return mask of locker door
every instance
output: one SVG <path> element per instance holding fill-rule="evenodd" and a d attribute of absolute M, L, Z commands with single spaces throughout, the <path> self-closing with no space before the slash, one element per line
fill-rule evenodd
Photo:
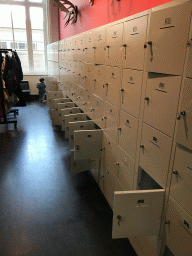
<path fill-rule="evenodd" d="M 85 88 L 85 63 L 81 62 L 79 62 L 79 74 L 78 72 L 79 78 L 79 85 L 84 88 Z"/>
<path fill-rule="evenodd" d="M 123 27 L 123 23 L 119 23 L 121 24 L 114 25 L 109 27 L 107 27 L 106 32 L 107 33 L 106 40 L 107 45 L 105 48 L 106 55 L 107 61 L 107 65 L 121 67 L 121 56 L 122 52 L 121 51 L 122 45 Z"/>
<path fill-rule="evenodd" d="M 61 130 L 64 131 L 65 131 L 65 116 L 71 114 L 75 114 L 80 113 L 82 112 L 80 108 L 76 107 L 72 108 L 62 109 L 61 112 Z"/>
<path fill-rule="evenodd" d="M 143 72 L 141 71 L 134 70 L 128 69 L 123 69 L 122 91 L 121 94 L 121 109 L 125 111 L 138 118 L 139 118 L 140 104 L 141 96 L 142 80 L 143 76 Z"/>
<path fill-rule="evenodd" d="M 142 138 L 141 143 L 140 154 L 140 158 L 139 163 L 140 167 L 146 171 L 161 187 L 165 188 L 167 177 L 170 157 L 172 145 L 172 139 L 166 135 L 151 127 L 145 124 L 143 124 Z"/>
<path fill-rule="evenodd" d="M 118 146 L 117 151 L 118 156 L 117 159 L 118 164 L 119 162 L 117 174 L 117 178 L 119 182 L 124 188 L 126 191 L 132 189 L 133 185 L 134 171 L 135 162 Z"/>
<path fill-rule="evenodd" d="M 87 32 L 86 35 L 86 62 L 91 63 L 96 63 L 94 62 L 95 48 L 95 44 L 96 42 L 94 40 L 94 33 L 96 32 L 92 31 L 94 32 Z"/>
<path fill-rule="evenodd" d="M 116 142 L 117 142 L 117 140 L 118 132 L 117 134 L 118 128 L 118 108 L 109 103 L 105 102 L 105 106 L 104 104 L 105 110 L 105 124 L 106 130 L 105 128 L 105 133 Z"/>
<path fill-rule="evenodd" d="M 92 120 L 87 120 L 85 121 L 79 121 L 73 122 L 69 122 L 69 146 L 70 148 L 74 148 L 74 132 L 80 130 L 78 131 L 87 130 L 96 130 L 97 128 L 95 124 Z"/>
<path fill-rule="evenodd" d="M 84 131 L 75 131 L 74 134 L 74 144 L 75 154 L 74 159 L 97 159 L 102 157 L 101 152 L 102 154 L 101 148 L 102 150 L 102 139 L 103 131 L 101 130 L 92 130 L 88 131 L 86 130 Z"/>
<path fill-rule="evenodd" d="M 145 52 L 144 45 L 146 41 L 146 33 L 148 16 L 145 16 L 138 18 L 124 23 L 124 31 L 123 52 L 122 57 L 123 63 L 123 67 L 128 68 L 140 70 L 143 70 L 144 60 L 144 54 Z"/>
<path fill-rule="evenodd" d="M 95 74 L 95 64 L 91 64 L 85 63 L 85 77 L 86 75 L 85 82 L 85 86 L 86 90 L 87 90 L 93 93 L 94 89 L 95 77 L 94 78 Z"/>
<path fill-rule="evenodd" d="M 104 102 L 105 104 L 104 100 L 96 96 L 93 97 L 93 103 L 92 101 L 94 108 L 93 117 L 94 121 L 100 128 L 104 129 L 105 127 L 105 122 L 103 122 L 102 117 L 103 119 L 104 107 Z"/>
<path fill-rule="evenodd" d="M 175 256 L 185 255 L 186 256 L 190 256 L 192 251 L 192 237 L 191 233 L 192 233 L 191 229 L 192 223 L 192 219 L 170 196 L 169 198 L 169 204 L 166 219 L 166 223 L 167 223 L 165 227 L 166 229 L 166 244 L 171 251 L 174 255 Z"/>
<path fill-rule="evenodd" d="M 190 26 L 191 12 L 191 3 L 184 3 L 184 4 L 156 11 L 151 13 L 151 17 L 150 24 L 148 41 L 146 45 L 147 47 L 147 71 L 154 72 L 170 74 L 178 75 L 182 75 L 185 57 L 186 50 L 189 31 Z"/>
<path fill-rule="evenodd" d="M 107 82 L 106 71 L 106 66 L 102 65 L 95 65 L 95 73 L 94 90 L 94 94 L 105 100 L 106 96 L 106 89 L 105 87 Z"/>
<path fill-rule="evenodd" d="M 159 235 L 164 198 L 165 191 L 162 189 L 157 190 L 152 190 L 128 191 L 114 192 L 113 215 L 113 223 L 112 238 L 123 238 L 141 236 L 148 236 Z"/>
<path fill-rule="evenodd" d="M 106 44 L 105 33 L 105 28 L 104 28 L 97 30 L 95 33 L 96 48 L 95 51 L 95 63 L 98 64 L 106 64 L 106 54 L 104 49 Z"/>
<path fill-rule="evenodd" d="M 152 79 L 148 79 L 147 83 L 147 87 L 145 101 L 144 118 L 144 122 L 145 122 L 173 138 L 173 135 L 175 126 L 177 110 L 180 91 L 181 83 L 181 77 L 173 76 L 175 77 L 165 77 Z"/>
<path fill-rule="evenodd" d="M 69 139 L 69 122 L 85 121 L 89 119 L 88 118 L 87 115 L 83 113 L 78 113 L 80 114 L 74 114 L 66 115 L 65 118 L 65 139 Z"/>
<path fill-rule="evenodd" d="M 117 107 L 121 106 L 120 105 L 120 93 L 119 93 L 121 85 L 121 72 L 120 68 L 116 67 L 106 67 L 106 71 L 107 83 L 104 85 L 106 90 L 106 100 Z"/>
<path fill-rule="evenodd" d="M 183 85 L 183 91 L 181 97 L 181 105 L 179 113 L 181 113 L 180 114 L 177 121 L 178 123 L 178 127 L 176 137 L 177 142 L 186 147 L 192 150 L 192 83 L 191 79 L 185 79 Z"/>
<path fill-rule="evenodd" d="M 192 216 L 192 204 L 188 202 L 192 202 L 192 190 L 191 186 L 192 182 L 192 153 L 187 151 L 187 150 L 177 147 L 176 150 L 175 158 L 172 175 L 171 185 L 170 190 L 170 194 L 173 198 L 173 199 L 177 201 L 182 208 Z"/>
<path fill-rule="evenodd" d="M 94 118 L 94 112 L 93 99 L 94 101 L 93 97 L 94 98 L 93 94 L 87 91 L 86 93 L 85 91 L 85 101 L 84 106 L 86 114 L 92 119 Z"/>
<path fill-rule="evenodd" d="M 134 161 L 135 159 L 136 150 L 137 144 L 137 136 L 139 121 L 138 119 L 126 113 L 127 112 L 120 111 L 120 124 L 118 132 L 119 138 L 119 145 Z"/>
<path fill-rule="evenodd" d="M 81 172 L 89 170 L 92 168 L 92 163 L 91 159 L 87 159 L 77 160 L 74 159 L 74 150 L 71 150 L 71 171 L 72 175 L 74 175 Z"/>

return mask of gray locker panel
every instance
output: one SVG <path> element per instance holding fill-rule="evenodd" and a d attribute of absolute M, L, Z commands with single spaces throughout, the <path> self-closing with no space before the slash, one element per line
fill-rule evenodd
<path fill-rule="evenodd" d="M 103 131 L 101 130 L 92 130 L 88 131 L 87 130 L 83 131 L 75 131 L 74 134 L 74 146 L 75 154 L 74 158 L 77 160 L 78 159 L 97 159 L 101 158 L 102 154 L 101 156 L 102 150 L 101 152 L 102 146 L 102 139 Z"/>
<path fill-rule="evenodd" d="M 181 147 L 177 147 L 176 150 L 175 158 L 172 175 L 170 191 L 170 195 L 188 214 L 192 216 L 192 204 L 189 202 L 192 202 L 192 186 L 191 188 L 192 180 L 192 151 L 190 152 Z"/>
<path fill-rule="evenodd" d="M 166 217 L 165 234 L 166 240 L 166 244 L 171 251 L 174 255 L 175 256 L 180 256 L 182 255 L 191 256 L 192 248 L 192 234 L 191 236 L 192 219 L 170 196 L 169 198 L 168 209 Z"/>
<path fill-rule="evenodd" d="M 151 13 L 150 25 L 149 32 L 147 47 L 147 63 L 146 65 L 147 71 L 154 72 L 170 74 L 178 75 L 182 75 L 184 64 L 186 50 L 191 18 L 191 3 L 184 3 L 184 4 L 156 11 Z"/>
<path fill-rule="evenodd" d="M 124 23 L 124 31 L 123 50 L 124 50 L 122 58 L 123 62 L 123 67 L 128 68 L 140 70 L 143 70 L 144 62 L 144 54 L 145 52 L 144 45 L 146 41 L 147 22 L 148 16 L 143 16 Z"/>
<path fill-rule="evenodd" d="M 179 113 L 179 114 L 180 117 L 178 121 L 177 119 L 178 125 L 176 137 L 177 142 L 186 147 L 192 150 L 192 83 L 191 79 L 185 79 L 183 85 L 183 91 L 181 97 L 181 105 Z"/>
<path fill-rule="evenodd" d="M 140 155 L 139 165 L 162 187 L 165 189 L 168 172 L 170 157 L 172 145 L 172 139 L 166 135 L 151 127 L 145 124 L 143 124 L 142 138 L 141 142 Z"/>
<path fill-rule="evenodd" d="M 176 122 L 176 118 L 179 98 L 182 77 L 176 76 L 171 77 L 153 78 L 147 80 L 147 87 L 145 101 L 144 118 L 144 122 L 145 122 L 164 133 L 171 137 L 173 137 Z"/>
<path fill-rule="evenodd" d="M 113 225 L 112 238 L 122 238 L 142 236 L 148 236 L 159 235 L 164 198 L 165 191 L 162 189 L 157 190 L 133 191 L 128 191 L 116 192 L 114 193 L 113 216 Z"/>
<path fill-rule="evenodd" d="M 138 118 L 139 118 L 140 105 L 141 97 L 141 91 L 142 85 L 143 73 L 144 72 L 135 70 L 127 69 L 123 69 L 122 89 L 121 96 L 121 109 L 134 116 Z"/>
<path fill-rule="evenodd" d="M 138 119 L 130 115 L 123 111 L 120 111 L 120 124 L 118 132 L 119 138 L 119 145 L 134 161 L 135 159 L 136 150 L 137 144 L 137 137 L 139 121 Z"/>

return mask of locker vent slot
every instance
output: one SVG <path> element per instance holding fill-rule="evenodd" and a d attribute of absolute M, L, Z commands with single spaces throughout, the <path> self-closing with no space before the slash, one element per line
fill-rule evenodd
<path fill-rule="evenodd" d="M 167 93 L 167 91 L 160 90 L 158 89 L 154 89 L 161 92 Z"/>
<path fill-rule="evenodd" d="M 150 140 L 149 139 L 150 142 L 159 148 L 160 148 L 160 147 Z"/>
<path fill-rule="evenodd" d="M 140 33 L 134 33 L 130 35 L 136 35 Z"/>
<path fill-rule="evenodd" d="M 159 29 L 163 29 L 172 28 L 176 26 L 170 26 L 161 28 Z"/>
<path fill-rule="evenodd" d="M 189 168 L 191 171 L 192 169 L 191 167 L 186 167 Z"/>

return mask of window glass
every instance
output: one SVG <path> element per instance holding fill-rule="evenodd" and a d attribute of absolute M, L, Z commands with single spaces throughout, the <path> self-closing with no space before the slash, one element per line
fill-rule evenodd
<path fill-rule="evenodd" d="M 43 9 L 40 7 L 30 7 L 30 11 L 31 25 L 32 29 L 43 29 Z"/>
<path fill-rule="evenodd" d="M 16 41 L 22 41 L 27 42 L 27 37 L 26 30 L 24 29 L 15 29 L 14 32 L 14 37 Z"/>
<path fill-rule="evenodd" d="M 33 53 L 34 61 L 34 69 L 38 71 L 45 70 L 45 58 L 44 51 L 35 51 L 35 49 Z"/>
<path fill-rule="evenodd" d="M 28 52 L 26 51 L 21 51 L 17 50 L 17 52 L 21 62 L 23 72 L 24 71 L 29 71 L 29 65 L 28 56 Z"/>
<path fill-rule="evenodd" d="M 13 26 L 15 28 L 26 28 L 26 18 L 25 7 L 23 6 L 18 6 L 14 5 L 13 7 L 12 5 L 12 10 Z"/>
<path fill-rule="evenodd" d="M 10 5 L 6 5 L 0 4 L 0 27 L 3 28 L 1 27 L 5 27 L 9 28 L 12 27 L 11 20 L 11 9 Z"/>
<path fill-rule="evenodd" d="M 31 2 L 38 3 L 42 3 L 44 1 L 40 0 L 28 0 Z"/>
<path fill-rule="evenodd" d="M 0 41 L 13 41 L 13 36 L 12 29 L 0 28 Z"/>

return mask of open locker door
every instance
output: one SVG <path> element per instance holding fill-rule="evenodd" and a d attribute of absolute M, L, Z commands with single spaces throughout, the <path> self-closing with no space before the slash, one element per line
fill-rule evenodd
<path fill-rule="evenodd" d="M 152 236 L 159 235 L 161 220 L 162 211 L 163 207 L 165 191 L 164 189 L 158 189 L 154 190 L 145 190 L 123 191 L 119 192 L 119 191 L 114 192 L 113 215 L 113 225 L 112 238 L 123 238 L 143 236 Z"/>

